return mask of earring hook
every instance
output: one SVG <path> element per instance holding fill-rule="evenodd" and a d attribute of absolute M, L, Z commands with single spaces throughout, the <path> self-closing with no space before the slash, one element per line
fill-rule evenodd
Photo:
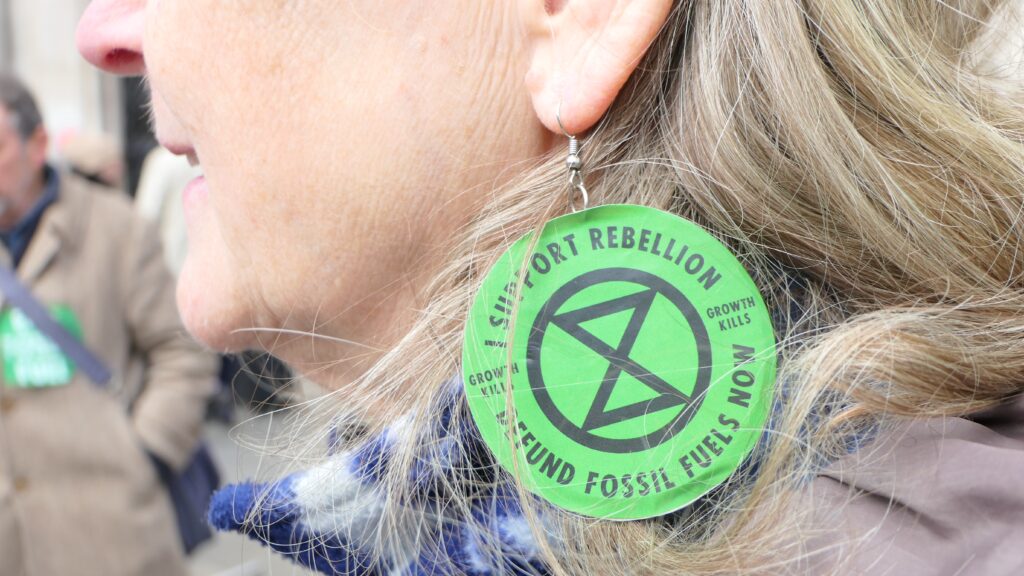
<path fill-rule="evenodd" d="M 560 98 L 556 111 L 556 119 L 559 126 L 565 136 L 569 141 L 569 153 L 566 161 L 566 165 L 569 171 L 569 183 L 570 191 L 569 204 L 570 210 L 574 213 L 578 211 L 576 206 L 575 197 L 577 193 L 581 196 L 583 211 L 589 207 L 589 194 L 585 187 L 581 173 L 582 167 L 582 161 L 579 155 L 579 142 L 576 136 L 569 133 L 565 128 L 562 122 L 560 113 L 563 101 Z"/>
<path fill-rule="evenodd" d="M 560 115 L 562 104 L 563 102 L 560 98 L 556 111 L 556 120 L 560 129 L 563 133 L 565 137 L 571 139 L 575 139 L 575 135 L 569 134 L 565 128 L 562 122 Z"/>

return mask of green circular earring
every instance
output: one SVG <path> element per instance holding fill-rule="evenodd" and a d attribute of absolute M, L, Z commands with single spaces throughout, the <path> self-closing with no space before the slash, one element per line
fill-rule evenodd
<path fill-rule="evenodd" d="M 753 280 L 730 250 L 695 223 L 658 209 L 634 205 L 589 206 L 578 139 L 569 137 L 568 167 L 571 213 L 549 221 L 542 229 L 517 240 L 490 270 L 475 298 L 466 324 L 463 352 L 463 380 L 470 411 L 486 445 L 503 468 L 519 477 L 529 491 L 568 511 L 592 517 L 622 520 L 655 517 L 683 508 L 728 479 L 760 440 L 769 411 L 776 370 L 776 344 L 769 312 Z M 578 195 L 583 209 L 575 210 Z"/>

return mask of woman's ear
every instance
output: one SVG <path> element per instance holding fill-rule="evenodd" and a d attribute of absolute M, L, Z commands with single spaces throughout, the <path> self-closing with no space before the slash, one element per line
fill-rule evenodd
<path fill-rule="evenodd" d="M 673 4 L 673 0 L 519 0 L 521 16 L 532 52 L 526 81 L 537 115 L 547 128 L 561 134 L 556 117 L 561 102 L 560 116 L 567 132 L 577 135 L 591 128 L 605 113 L 665 23 Z"/>

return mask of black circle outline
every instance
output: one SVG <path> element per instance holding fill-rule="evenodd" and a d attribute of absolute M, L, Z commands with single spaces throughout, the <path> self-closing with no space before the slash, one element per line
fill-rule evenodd
<path fill-rule="evenodd" d="M 617 267 L 589 271 L 574 278 L 556 290 L 539 311 L 532 326 L 528 341 L 526 362 L 528 380 L 538 406 L 553 425 L 569 438 L 582 445 L 603 452 L 620 454 L 641 452 L 663 444 L 683 430 L 699 409 L 710 383 L 712 372 L 711 344 L 706 327 L 700 314 L 685 295 L 672 284 L 660 277 L 645 271 L 631 268 Z M 693 401 L 682 410 L 679 416 L 660 429 L 639 438 L 619 439 L 606 438 L 583 430 L 568 420 L 556 406 L 546 388 L 541 369 L 541 355 L 543 339 L 552 317 L 571 296 L 594 285 L 611 281 L 632 282 L 655 290 L 675 305 L 685 317 L 696 340 L 698 355 L 698 370 L 692 395 Z"/>

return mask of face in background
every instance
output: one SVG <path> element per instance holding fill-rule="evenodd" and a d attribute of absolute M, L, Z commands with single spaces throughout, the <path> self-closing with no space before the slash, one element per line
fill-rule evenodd
<path fill-rule="evenodd" d="M 6 107 L 0 104 L 0 230 L 9 229 L 15 225 L 22 214 L 32 207 L 43 185 L 42 172 L 46 157 L 47 137 L 45 130 L 40 127 L 28 139 L 24 139 L 19 132 L 14 117 Z"/>
<path fill-rule="evenodd" d="M 514 67 L 522 59 L 511 3 L 467 1 L 441 3 L 315 0 L 306 2 L 194 0 L 165 0 L 145 2 L 93 2 L 80 27 L 79 42 L 86 57 L 111 71 L 149 74 L 156 135 L 173 152 L 189 155 L 202 165 L 207 183 L 184 194 L 190 247 L 178 288 L 178 300 L 187 327 L 202 341 L 218 349 L 277 348 L 286 356 L 291 337 L 236 329 L 269 327 L 318 332 L 378 347 L 390 337 L 385 328 L 413 314 L 424 281 L 436 264 L 437 251 L 482 201 L 487 184 L 513 162 L 541 153 L 546 131 L 531 115 L 529 97 L 520 87 L 525 70 Z M 309 337 L 296 346 L 309 350 Z"/>

